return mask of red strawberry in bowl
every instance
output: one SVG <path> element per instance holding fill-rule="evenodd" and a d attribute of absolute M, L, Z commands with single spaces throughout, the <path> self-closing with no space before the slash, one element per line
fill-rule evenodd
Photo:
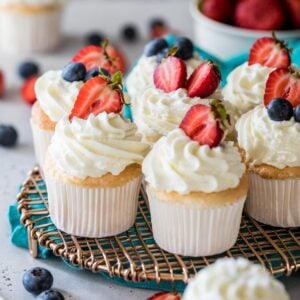
<path fill-rule="evenodd" d="M 289 14 L 289 18 L 291 19 L 291 23 L 294 29 L 300 29 L 300 1 L 298 0 L 286 0 L 286 2 Z"/>
<path fill-rule="evenodd" d="M 288 49 L 286 44 L 282 41 L 277 39 L 275 35 L 272 37 L 264 37 L 257 40 L 253 45 L 250 51 L 248 62 L 249 65 L 255 64 L 257 63 L 267 67 L 274 68 L 286 68 L 290 66 L 291 62 L 290 54 L 290 50 Z"/>
<path fill-rule="evenodd" d="M 204 0 L 200 5 L 200 9 L 203 13 L 207 17 L 220 22 L 226 23 L 231 21 L 232 13 L 234 9 L 234 1 L 232 0 Z"/>

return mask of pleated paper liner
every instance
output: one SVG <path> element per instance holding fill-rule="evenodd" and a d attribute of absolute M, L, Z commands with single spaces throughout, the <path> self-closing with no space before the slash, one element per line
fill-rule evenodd
<path fill-rule="evenodd" d="M 285 229 L 270 227 L 259 223 L 244 214 L 237 242 L 230 250 L 220 255 L 214 256 L 192 258 L 175 255 L 165 252 L 155 244 L 152 233 L 150 214 L 145 201 L 146 197 L 143 187 L 139 198 L 138 213 L 134 226 L 120 235 L 107 238 L 95 239 L 71 236 L 55 228 L 49 216 L 48 210 L 46 186 L 40 175 L 38 168 L 34 168 L 25 182 L 18 197 L 19 204 L 18 208 L 21 214 L 21 221 L 28 230 L 30 249 L 32 255 L 37 257 L 37 245 L 50 249 L 55 255 L 59 256 L 73 266 L 82 268 L 94 272 L 99 272 L 127 283 L 131 286 L 143 287 L 143 283 L 152 282 L 151 288 L 158 288 L 162 285 L 170 283 L 175 286 L 182 286 L 200 270 L 222 256 L 237 257 L 242 256 L 256 263 L 263 265 L 276 277 L 288 276 L 296 272 L 300 266 L 300 228 Z"/>

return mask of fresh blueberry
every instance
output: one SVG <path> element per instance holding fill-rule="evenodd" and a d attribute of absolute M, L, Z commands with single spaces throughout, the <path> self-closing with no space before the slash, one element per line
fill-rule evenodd
<path fill-rule="evenodd" d="M 274 98 L 269 104 L 267 108 L 267 112 L 270 119 L 274 121 L 286 121 L 290 120 L 293 116 L 293 107 L 291 103 L 287 100 L 283 98 Z"/>
<path fill-rule="evenodd" d="M 100 73 L 108 77 L 111 77 L 110 72 L 103 68 L 100 68 L 100 71 L 99 68 L 94 68 L 92 69 L 88 72 L 87 73 L 85 79 L 85 81 L 87 81 L 92 78 L 96 77 L 100 75 Z"/>
<path fill-rule="evenodd" d="M 173 46 L 178 48 L 178 50 L 175 56 L 183 59 L 184 60 L 190 59 L 193 55 L 194 50 L 194 46 L 191 40 L 185 37 L 178 37 L 175 42 Z"/>
<path fill-rule="evenodd" d="M 91 45 L 100 46 L 103 41 L 105 38 L 105 37 L 102 33 L 98 32 L 91 32 L 87 34 L 85 40 L 86 45 Z"/>
<path fill-rule="evenodd" d="M 63 300 L 65 299 L 63 295 L 62 295 L 59 291 L 55 290 L 50 289 L 52 290 L 47 290 L 41 293 L 36 299 L 39 300 Z"/>
<path fill-rule="evenodd" d="M 300 105 L 298 105 L 294 110 L 294 118 L 296 122 L 300 122 Z"/>
<path fill-rule="evenodd" d="M 32 61 L 27 61 L 29 62 L 24 62 L 19 65 L 18 69 L 18 73 L 21 78 L 25 80 L 31 77 L 31 76 L 38 75 L 39 71 L 39 67 L 38 64 Z"/>
<path fill-rule="evenodd" d="M 85 65 L 79 62 L 74 62 L 65 66 L 62 72 L 62 75 L 63 79 L 69 82 L 79 81 L 83 81 L 85 78 L 87 73 Z"/>
<path fill-rule="evenodd" d="M 157 63 L 161 63 L 162 59 L 166 58 L 167 57 L 169 52 L 169 48 L 166 48 L 164 49 L 157 54 L 156 59 Z"/>
<path fill-rule="evenodd" d="M 161 18 L 155 18 L 151 20 L 150 21 L 149 25 L 150 29 L 153 29 L 159 27 L 167 27 L 167 23 Z"/>
<path fill-rule="evenodd" d="M 128 24 L 123 27 L 121 31 L 121 36 L 124 40 L 129 42 L 133 42 L 137 40 L 139 36 L 138 30 L 136 26 L 132 24 Z"/>
<path fill-rule="evenodd" d="M 167 41 L 162 38 L 158 38 L 151 41 L 145 46 L 144 53 L 147 57 L 153 56 L 157 54 L 163 50 L 164 49 L 168 47 Z"/>
<path fill-rule="evenodd" d="M 16 130 L 14 127 L 5 125 L 0 125 L 0 145 L 6 147 L 11 147 L 15 145 L 17 141 L 18 135 Z"/>
<path fill-rule="evenodd" d="M 37 267 L 35 267 L 25 272 L 23 276 L 23 285 L 26 290 L 31 293 L 35 295 L 37 295 L 43 292 L 44 291 L 48 290 L 52 287 L 53 281 L 53 277 L 51 273 L 47 270 L 43 268 Z"/>

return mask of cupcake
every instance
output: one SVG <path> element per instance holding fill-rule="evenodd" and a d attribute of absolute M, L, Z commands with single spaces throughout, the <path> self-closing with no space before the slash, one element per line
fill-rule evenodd
<path fill-rule="evenodd" d="M 247 202 L 247 211 L 251 217 L 263 223 L 274 226 L 285 227 L 300 227 L 299 191 L 300 193 L 300 131 L 300 74 L 291 69 L 277 69 L 270 74 L 265 95 L 265 105 L 261 105 L 243 115 L 237 122 L 236 127 L 238 134 L 238 143 L 250 174 L 250 190 Z"/>
<path fill-rule="evenodd" d="M 290 298 L 282 283 L 277 280 L 267 271 L 260 265 L 254 264 L 243 258 L 224 258 L 218 260 L 213 264 L 203 269 L 197 274 L 195 278 L 191 280 L 186 289 L 183 296 L 183 300 L 197 300 L 201 299 L 210 300 L 228 300 L 226 299 L 235 300 L 289 300 Z"/>
<path fill-rule="evenodd" d="M 256 106 L 262 104 L 266 86 L 266 82 L 270 73 L 276 68 L 287 68 L 291 63 L 289 51 L 286 46 L 285 43 L 277 39 L 275 36 L 271 37 L 264 37 L 257 40 L 251 48 L 248 61 L 234 69 L 229 75 L 227 79 L 227 83 L 222 92 L 225 101 L 228 101 L 233 107 L 234 118 L 237 119 L 243 114 L 254 108 Z"/>
<path fill-rule="evenodd" d="M 2 0 L 0 3 L 0 47 L 5 51 L 9 53 L 20 53 L 36 51 L 45 51 L 53 49 L 59 45 L 61 38 L 61 14 L 67 0 Z"/>
<path fill-rule="evenodd" d="M 125 119 L 119 114 L 122 108 L 122 95 L 119 75 L 112 77 L 98 76 L 91 79 L 84 84 L 80 91 L 69 118 L 65 117 L 59 121 L 47 153 L 45 165 L 45 177 L 48 195 L 50 217 L 57 228 L 73 235 L 97 238 L 115 235 L 125 231 L 133 225 L 137 211 L 138 199 L 142 175 L 140 166 L 148 150 L 148 145 L 141 142 L 141 137 L 136 134 L 136 125 Z"/>
<path fill-rule="evenodd" d="M 143 163 L 142 168 L 146 183 L 146 189 L 149 200 L 154 238 L 157 244 L 163 249 L 172 253 L 187 256 L 201 256 L 212 255 L 226 251 L 233 246 L 236 241 L 239 230 L 243 208 L 248 188 L 248 183 L 244 165 L 238 150 L 232 142 L 225 142 L 224 126 L 223 121 L 227 118 L 225 108 L 217 102 L 209 106 L 201 104 L 194 105 L 186 114 L 179 128 L 172 131 L 166 136 L 160 138 L 146 157 Z"/>

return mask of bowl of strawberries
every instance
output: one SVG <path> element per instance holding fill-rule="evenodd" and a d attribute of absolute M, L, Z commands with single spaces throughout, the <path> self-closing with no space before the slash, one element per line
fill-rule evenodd
<path fill-rule="evenodd" d="M 270 36 L 274 31 L 278 37 L 287 41 L 300 39 L 300 0 L 193 0 L 191 4 L 191 10 L 194 21 L 194 38 L 199 47 L 222 60 L 226 60 L 249 50 L 254 41 L 260 37 L 266 36 Z"/>

